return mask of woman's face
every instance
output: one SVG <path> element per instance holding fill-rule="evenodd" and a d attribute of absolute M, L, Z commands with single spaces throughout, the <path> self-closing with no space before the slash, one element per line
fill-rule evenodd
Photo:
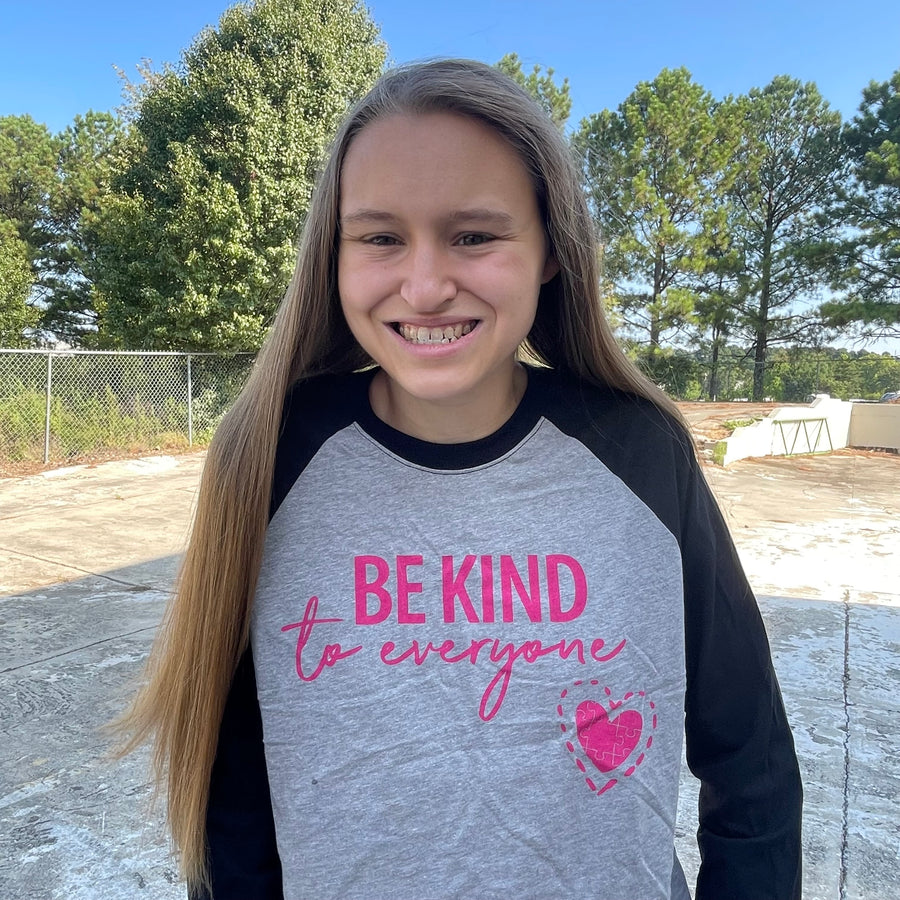
<path fill-rule="evenodd" d="M 558 271 L 550 255 L 531 178 L 514 150 L 491 129 L 474 120 L 453 114 L 393 115 L 370 124 L 352 141 L 344 161 L 340 182 L 338 284 L 343 313 L 354 337 L 383 370 L 380 382 L 381 402 L 377 404 L 373 385 L 374 410 L 391 424 L 411 432 L 434 430 L 434 422 L 454 423 L 453 434 L 464 440 L 467 431 L 489 432 L 504 422 L 517 402 L 516 385 L 521 376 L 514 355 L 533 324 L 540 287 Z M 421 433 L 416 436 L 439 440 L 451 438 Z"/>

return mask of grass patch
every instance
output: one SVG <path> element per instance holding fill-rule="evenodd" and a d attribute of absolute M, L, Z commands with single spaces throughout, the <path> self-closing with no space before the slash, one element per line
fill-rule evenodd
<path fill-rule="evenodd" d="M 732 432 L 737 428 L 750 426 L 761 420 L 764 417 L 752 417 L 743 419 L 727 420 L 722 422 L 721 426 L 731 432 Z"/>
<path fill-rule="evenodd" d="M 56 463 L 78 460 L 107 459 L 163 450 L 180 450 L 207 445 L 227 409 L 241 390 L 254 359 L 251 353 L 226 357 L 195 354 L 189 367 L 184 355 L 104 355 L 76 351 L 71 353 L 22 355 L 7 361 L 0 351 L 0 467 L 7 470 L 44 464 L 45 432 L 49 432 L 49 459 Z M 47 378 L 51 370 L 47 359 L 52 360 L 51 396 L 48 409 Z M 192 439 L 188 438 L 188 395 L 190 400 Z"/>
<path fill-rule="evenodd" d="M 712 461 L 719 466 L 724 466 L 724 462 L 727 448 L 727 441 L 717 441 L 714 445 L 712 451 Z"/>
<path fill-rule="evenodd" d="M 50 458 L 56 460 L 107 454 L 117 450 L 130 454 L 163 449 L 188 449 L 186 402 L 169 397 L 155 402 L 139 395 L 126 398 L 118 397 L 108 385 L 100 394 L 73 393 L 64 398 L 52 397 L 50 404 Z M 11 462 L 42 461 L 44 456 L 46 401 L 44 393 L 25 390 L 12 397 L 0 398 L 0 458 Z M 200 408 L 194 416 L 194 447 L 208 444 L 224 409 L 215 409 L 209 398 L 200 397 Z"/>

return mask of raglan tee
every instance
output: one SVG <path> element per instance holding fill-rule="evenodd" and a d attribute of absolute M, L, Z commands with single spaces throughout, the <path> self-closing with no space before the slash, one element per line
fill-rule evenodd
<path fill-rule="evenodd" d="M 240 666 L 225 715 L 211 791 L 207 828 L 215 897 L 354 898 L 412 900 L 447 898 L 688 898 L 689 892 L 673 849 L 683 734 L 691 766 L 702 782 L 698 897 L 799 897 L 799 788 L 796 761 L 760 617 L 724 526 L 683 431 L 644 400 L 531 368 L 526 394 L 510 420 L 492 436 L 462 445 L 432 444 L 403 435 L 375 417 L 367 401 L 371 373 L 305 381 L 288 397 L 276 465 L 271 518 L 252 612 L 250 653 Z M 252 831 L 249 849 L 238 837 Z"/>

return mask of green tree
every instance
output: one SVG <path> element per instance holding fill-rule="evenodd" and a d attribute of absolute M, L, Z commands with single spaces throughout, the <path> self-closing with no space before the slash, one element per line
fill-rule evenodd
<path fill-rule="evenodd" d="M 37 325 L 38 315 L 27 303 L 33 283 L 33 276 L 26 245 L 20 238 L 14 224 L 8 219 L 0 218 L 0 348 L 18 348 L 27 346 L 29 341 L 24 331 Z"/>
<path fill-rule="evenodd" d="M 57 177 L 50 196 L 48 211 L 41 228 L 41 257 L 38 263 L 43 302 L 41 328 L 74 345 L 96 341 L 96 313 L 93 307 L 93 287 L 91 276 L 97 236 L 93 228 L 103 199 L 110 187 L 117 143 L 124 138 L 121 122 L 112 114 L 89 111 L 84 116 L 78 115 L 69 127 L 57 137 Z"/>
<path fill-rule="evenodd" d="M 28 247 L 30 260 L 39 255 L 39 245 L 42 239 L 39 233 L 43 221 L 47 214 L 50 198 L 56 183 L 57 145 L 46 126 L 36 122 L 29 115 L 0 117 L 0 215 L 14 224 L 20 238 Z"/>
<path fill-rule="evenodd" d="M 866 336 L 900 336 L 900 73 L 898 69 L 888 82 L 873 82 L 864 90 L 859 112 L 844 132 L 844 140 L 852 161 L 852 184 L 843 191 L 827 216 L 842 233 L 839 239 L 823 243 L 818 249 L 817 258 L 830 275 L 831 287 L 841 296 L 823 305 L 822 310 L 829 324 L 839 327 L 858 323 Z"/>
<path fill-rule="evenodd" d="M 348 104 L 371 84 L 383 67 L 385 49 L 365 8 L 353 0 L 261 0 L 228 8 L 216 29 L 205 29 L 184 54 L 179 69 L 161 71 L 131 94 L 137 103 L 120 170 L 96 220 L 97 251 L 91 264 L 102 339 L 109 345 L 164 349 L 242 350 L 258 347 L 290 276 L 297 240 L 322 151 Z"/>
<path fill-rule="evenodd" d="M 726 185 L 726 161 L 734 146 L 733 120 L 728 107 L 717 105 L 710 94 L 692 80 L 688 70 L 663 70 L 652 82 L 641 82 L 615 112 L 607 110 L 583 120 L 573 141 L 582 163 L 588 194 L 600 231 L 606 277 L 612 282 L 623 320 L 632 330 L 646 335 L 651 352 L 657 352 L 664 334 L 689 322 L 695 308 L 694 278 L 704 267 L 716 221 L 720 215 L 716 203 Z"/>
<path fill-rule="evenodd" d="M 699 333 L 697 344 L 708 360 L 708 374 L 706 386 L 706 396 L 711 400 L 718 399 L 720 388 L 720 357 L 735 327 L 741 295 L 740 278 L 743 271 L 743 258 L 738 247 L 730 240 L 727 215 L 721 230 L 711 229 L 708 235 L 710 243 L 705 258 L 697 273 L 695 284 L 696 298 L 694 302 L 693 321 Z"/>
<path fill-rule="evenodd" d="M 626 353 L 644 374 L 672 397 L 681 400 L 696 400 L 701 397 L 703 374 L 702 367 L 694 355 L 668 347 L 652 351 L 645 346 L 630 345 L 626 342 Z"/>
<path fill-rule="evenodd" d="M 774 348 L 767 367 L 767 392 L 777 399 L 792 402 L 805 402 L 812 393 L 825 393 L 840 399 L 877 399 L 886 391 L 895 389 L 900 382 L 900 361 L 886 353 L 878 354 L 862 350 L 849 350 L 845 348 L 825 347 L 816 348 L 794 346 L 786 348 Z"/>
<path fill-rule="evenodd" d="M 796 310 L 800 300 L 807 299 L 819 280 L 808 263 L 808 248 L 818 240 L 815 214 L 830 202 L 843 171 L 845 157 L 840 140 L 840 115 L 831 110 L 813 83 L 803 84 L 786 76 L 778 76 L 764 89 L 755 89 L 736 103 L 743 123 L 741 142 L 731 161 L 733 176 L 730 197 L 742 213 L 739 226 L 745 260 L 743 326 L 752 346 L 754 361 L 753 400 L 761 400 L 765 395 L 765 367 L 770 344 L 779 341 L 797 341 L 811 320 Z"/>
<path fill-rule="evenodd" d="M 73 125 L 56 137 L 26 115 L 0 118 L 0 215 L 13 224 L 25 247 L 32 274 L 32 298 L 40 312 L 40 330 L 72 343 L 80 343 L 84 335 L 92 332 L 91 287 L 84 271 L 84 262 L 91 252 L 90 234 L 86 219 L 97 207 L 99 197 L 108 184 L 108 158 L 112 143 L 119 132 L 119 123 L 111 114 L 89 112 L 84 116 L 77 116 Z"/>
<path fill-rule="evenodd" d="M 561 84 L 557 84 L 553 77 L 554 69 L 548 67 L 543 75 L 540 66 L 536 64 L 528 75 L 524 73 L 521 61 L 516 53 L 508 53 L 497 62 L 496 67 L 528 91 L 547 113 L 557 127 L 562 131 L 565 127 L 570 115 L 572 104 L 568 78 L 564 78 Z"/>
<path fill-rule="evenodd" d="M 831 381 L 831 357 L 821 350 L 815 351 L 809 348 L 795 345 L 790 347 L 777 346 L 772 348 L 767 361 L 765 389 L 767 395 L 778 401 L 804 403 L 813 394 L 821 392 L 830 392 L 823 385 Z"/>

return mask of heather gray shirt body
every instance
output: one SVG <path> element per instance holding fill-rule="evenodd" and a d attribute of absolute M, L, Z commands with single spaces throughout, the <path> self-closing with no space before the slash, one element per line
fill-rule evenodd
<path fill-rule="evenodd" d="M 531 397 L 492 454 L 490 439 L 463 448 L 474 464 L 449 468 L 428 463 L 433 454 L 422 442 L 383 439 L 387 429 L 360 415 L 324 437 L 287 488 L 270 523 L 254 606 L 252 640 L 269 782 L 286 898 L 330 898 L 604 898 L 622 900 L 689 896 L 679 867 L 673 868 L 673 838 L 684 719 L 685 679 L 682 553 L 677 538 L 644 501 L 587 446 L 543 415 L 531 385 Z"/>

